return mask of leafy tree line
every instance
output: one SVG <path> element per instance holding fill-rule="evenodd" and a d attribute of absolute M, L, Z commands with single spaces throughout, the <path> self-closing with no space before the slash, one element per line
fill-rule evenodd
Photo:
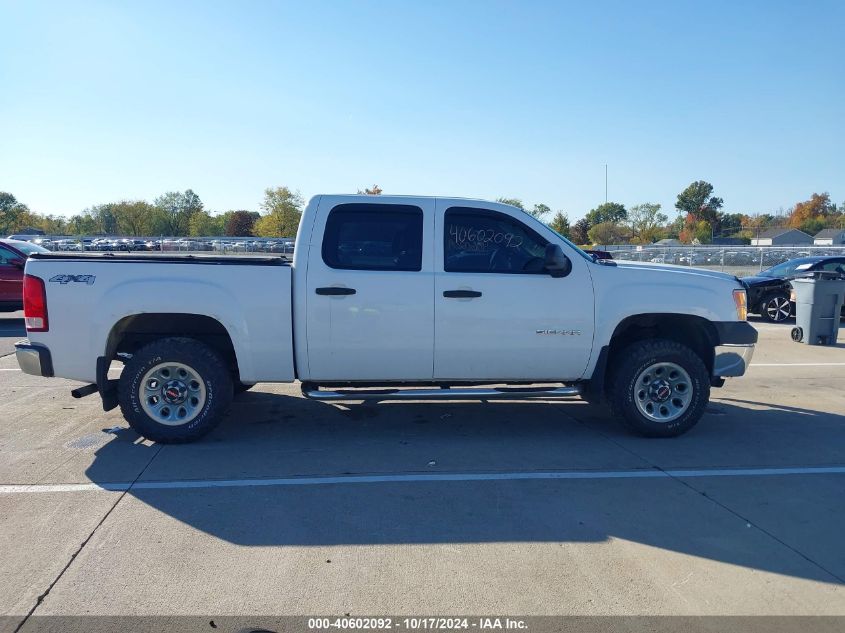
<path fill-rule="evenodd" d="M 673 238 L 685 243 L 709 243 L 717 237 L 736 237 L 747 242 L 762 230 L 774 227 L 798 228 L 812 235 L 825 228 L 845 228 L 845 202 L 838 207 L 832 202 L 828 193 L 814 193 L 809 200 L 798 202 L 787 211 L 752 215 L 740 213 L 723 212 L 724 200 L 714 195 L 714 186 L 706 181 L 695 181 L 678 194 L 675 206 L 677 215 L 672 221 L 659 204 L 645 202 L 628 207 L 618 202 L 606 202 L 588 211 L 583 218 L 570 225 L 568 217 L 564 212 L 558 211 L 552 215 L 547 205 L 539 204 L 528 210 L 519 198 L 498 198 L 499 202 L 513 205 L 546 222 L 554 229 L 579 244 L 649 244 L 665 238 Z"/>
<path fill-rule="evenodd" d="M 571 224 L 567 213 L 540 202 L 528 208 L 521 199 L 502 197 L 496 201 L 514 206 L 545 222 L 554 230 L 579 244 L 652 243 L 664 238 L 675 238 L 687 243 L 709 243 L 716 237 L 730 236 L 748 239 L 765 228 L 786 226 L 814 234 L 824 228 L 845 227 L 845 203 L 838 206 L 832 202 L 828 193 L 813 193 L 810 199 L 796 203 L 787 211 L 753 215 L 723 212 L 724 200 L 714 195 L 714 186 L 706 181 L 695 181 L 678 194 L 675 206 L 677 215 L 672 221 L 659 204 L 646 202 L 627 207 L 619 202 L 605 202 L 588 211 L 582 219 Z M 192 190 L 164 193 L 151 202 L 140 200 L 124 200 L 92 206 L 71 217 L 41 214 L 32 211 L 10 193 L 0 192 L 0 236 L 19 232 L 27 228 L 36 228 L 53 235 L 76 235 L 294 237 L 304 205 L 303 196 L 285 186 L 265 189 L 260 211 L 236 210 L 214 213 L 206 209 L 199 196 Z M 377 184 L 357 192 L 369 195 L 380 195 L 383 191 Z"/>
<path fill-rule="evenodd" d="M 156 198 L 152 203 L 141 200 L 124 200 L 92 206 L 71 217 L 40 214 L 32 211 L 10 193 L 0 192 L 0 235 L 5 236 L 30 228 L 39 229 L 50 235 L 102 235 L 190 237 L 211 236 L 224 236 L 291 237 L 295 235 L 304 204 L 302 196 L 287 187 L 266 188 L 260 211 L 232 210 L 216 214 L 206 209 L 199 196 L 191 189 L 181 192 L 168 192 Z"/>

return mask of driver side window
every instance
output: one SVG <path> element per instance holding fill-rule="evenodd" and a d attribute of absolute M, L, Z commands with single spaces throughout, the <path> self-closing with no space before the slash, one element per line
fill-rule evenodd
<path fill-rule="evenodd" d="M 543 274 L 547 241 L 531 229 L 512 217 L 495 211 L 466 207 L 451 207 L 445 212 L 444 231 L 444 271 L 449 272 L 504 273 L 519 274 Z"/>

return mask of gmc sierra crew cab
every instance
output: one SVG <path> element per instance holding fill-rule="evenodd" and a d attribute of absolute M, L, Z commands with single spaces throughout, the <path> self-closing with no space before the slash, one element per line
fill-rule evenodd
<path fill-rule="evenodd" d="M 635 432 L 650 436 L 676 436 L 692 428 L 703 414 L 712 387 L 722 386 L 724 378 L 744 374 L 758 336 L 746 320 L 746 292 L 736 277 L 706 270 L 601 260 L 586 254 L 540 221 L 513 206 L 479 200 L 433 197 L 322 195 L 311 199 L 300 220 L 292 264 L 280 258 L 146 255 L 33 254 L 26 263 L 24 286 L 25 321 L 29 338 L 16 346 L 17 361 L 27 374 L 62 377 L 88 383 L 72 392 L 77 397 L 98 392 L 107 411 L 118 406 L 136 432 L 157 442 L 187 442 L 211 431 L 229 408 L 234 395 L 259 382 L 300 382 L 304 397 L 322 400 L 461 400 L 582 398 L 608 402 L 613 415 Z M 114 361 L 123 363 L 119 379 L 108 374 Z"/>

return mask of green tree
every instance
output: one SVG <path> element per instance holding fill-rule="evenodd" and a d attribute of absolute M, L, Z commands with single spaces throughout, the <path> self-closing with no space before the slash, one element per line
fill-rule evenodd
<path fill-rule="evenodd" d="M 28 218 L 30 212 L 28 208 L 25 204 L 19 202 L 13 194 L 6 192 L 0 192 L 0 236 L 8 235 L 22 228 L 22 221 Z"/>
<path fill-rule="evenodd" d="M 617 223 L 621 222 L 627 218 L 627 212 L 623 204 L 612 202 L 606 202 L 591 210 L 586 214 L 585 218 L 591 226 L 603 223 Z"/>
<path fill-rule="evenodd" d="M 223 234 L 222 216 L 214 216 L 204 209 L 194 213 L 189 220 L 189 235 L 193 237 L 218 236 Z"/>
<path fill-rule="evenodd" d="M 550 228 L 567 238 L 571 238 L 570 229 L 570 224 L 568 216 L 561 211 L 557 211 L 553 218 L 549 223 Z"/>
<path fill-rule="evenodd" d="M 253 231 L 255 223 L 260 216 L 257 212 L 252 212 L 244 210 L 239 210 L 235 211 L 229 211 L 224 214 L 225 222 L 225 235 L 232 237 L 246 237 L 254 235 Z"/>
<path fill-rule="evenodd" d="M 633 206 L 628 212 L 628 220 L 632 228 L 634 235 L 640 243 L 646 244 L 654 242 L 662 238 L 665 231 L 663 226 L 668 220 L 668 216 L 661 212 L 661 205 L 656 203 L 644 203 Z"/>
<path fill-rule="evenodd" d="M 693 221 L 703 220 L 711 224 L 714 228 L 718 229 L 719 211 L 723 205 L 723 199 L 712 195 L 714 189 L 713 185 L 705 181 L 696 181 L 691 184 L 678 195 L 675 207 L 679 212 L 693 216 Z"/>
<path fill-rule="evenodd" d="M 193 214 L 203 210 L 203 204 L 197 194 L 190 189 L 183 192 L 168 192 L 155 199 L 154 204 L 159 213 L 156 218 L 159 230 L 155 233 L 171 236 L 184 236 L 188 234 L 190 223 L 190 219 Z"/>
<path fill-rule="evenodd" d="M 63 235 L 67 233 L 67 219 L 61 216 L 49 215 L 33 214 L 33 220 L 30 224 L 42 230 L 49 235 Z"/>
<path fill-rule="evenodd" d="M 70 217 L 67 223 L 67 233 L 75 235 L 91 235 L 96 233 L 97 231 L 96 225 L 91 215 L 85 213 L 72 216 Z"/>
<path fill-rule="evenodd" d="M 533 206 L 533 209 L 526 211 L 536 219 L 541 219 L 548 214 L 551 213 L 551 208 L 547 205 L 540 203 L 538 203 Z"/>
<path fill-rule="evenodd" d="M 608 221 L 602 222 L 591 227 L 588 232 L 588 236 L 591 243 L 598 245 L 606 245 L 621 244 L 627 242 L 630 238 L 630 229 L 626 226 L 614 222 Z"/>
<path fill-rule="evenodd" d="M 720 215 L 720 234 L 723 236 L 732 236 L 737 234 L 742 230 L 747 217 L 740 213 L 726 213 Z"/>
<path fill-rule="evenodd" d="M 265 212 L 255 225 L 255 234 L 264 237 L 292 237 L 296 235 L 304 203 L 300 193 L 291 191 L 288 187 L 266 188 L 264 201 L 260 205 Z"/>
<path fill-rule="evenodd" d="M 113 235 L 118 234 L 117 219 L 113 211 L 113 204 L 109 203 L 106 204 L 96 205 L 85 210 L 83 213 L 88 219 L 87 224 L 93 229 L 90 233 L 95 234 Z"/>
<path fill-rule="evenodd" d="M 580 245 L 587 244 L 589 240 L 588 233 L 591 227 L 590 223 L 585 217 L 579 220 L 571 227 L 570 234 L 572 241 Z"/>
<path fill-rule="evenodd" d="M 151 234 L 156 213 L 156 209 L 146 201 L 129 201 L 125 200 L 107 205 L 115 220 L 116 232 L 122 235 L 135 236 L 147 236 Z"/>

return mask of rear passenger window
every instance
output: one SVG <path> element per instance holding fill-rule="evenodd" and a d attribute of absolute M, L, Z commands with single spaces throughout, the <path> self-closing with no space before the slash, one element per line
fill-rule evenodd
<path fill-rule="evenodd" d="M 446 210 L 444 233 L 444 271 L 449 272 L 507 273 L 544 273 L 546 240 L 534 231 L 511 216 L 496 211 L 462 207 L 453 207 Z"/>
<path fill-rule="evenodd" d="M 421 271 L 422 254 L 423 211 L 418 207 L 407 205 L 373 204 L 354 203 L 336 206 L 330 213 L 325 229 L 322 247 L 322 256 L 325 263 L 333 269 Z"/>

